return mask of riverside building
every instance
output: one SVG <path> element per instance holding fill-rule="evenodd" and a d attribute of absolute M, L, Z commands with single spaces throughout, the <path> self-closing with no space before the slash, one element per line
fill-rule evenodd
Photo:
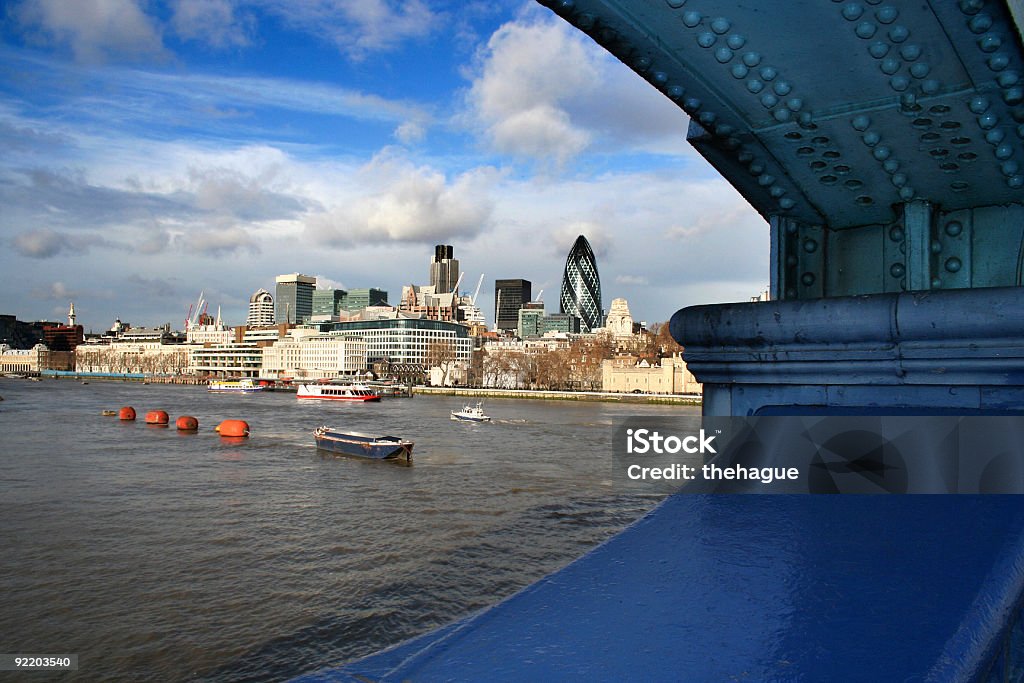
<path fill-rule="evenodd" d="M 276 276 L 276 292 L 275 323 L 300 323 L 313 314 L 313 294 L 316 284 L 316 278 L 296 273 Z"/>

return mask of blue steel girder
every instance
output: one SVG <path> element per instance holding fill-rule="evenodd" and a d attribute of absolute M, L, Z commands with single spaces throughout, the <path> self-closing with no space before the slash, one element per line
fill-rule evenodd
<path fill-rule="evenodd" d="M 688 141 L 764 216 L 832 230 L 898 221 L 907 202 L 926 202 L 943 212 L 1021 202 L 1024 197 L 1024 63 L 1020 27 L 1024 17 L 1021 0 L 821 0 L 810 2 L 777 2 L 746 0 L 538 0 L 588 35 L 684 109 L 691 119 Z"/>

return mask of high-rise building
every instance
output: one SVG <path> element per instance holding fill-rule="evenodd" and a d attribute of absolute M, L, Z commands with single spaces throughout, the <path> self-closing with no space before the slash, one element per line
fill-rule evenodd
<path fill-rule="evenodd" d="M 601 286 L 595 256 L 587 239 L 581 234 L 575 242 L 567 257 L 561 289 L 560 302 L 561 312 L 581 318 L 581 331 L 588 332 L 602 326 L 604 316 L 601 301 Z"/>
<path fill-rule="evenodd" d="M 495 315 L 496 327 L 501 330 L 516 330 L 518 326 L 519 310 L 532 299 L 532 282 L 522 279 L 501 279 L 495 281 Z"/>
<path fill-rule="evenodd" d="M 437 245 L 430 263 L 429 284 L 435 288 L 434 293 L 443 294 L 453 292 L 459 279 L 459 261 L 453 258 L 453 247 L 449 245 Z"/>
<path fill-rule="evenodd" d="M 365 308 L 375 306 L 382 306 L 388 304 L 388 291 L 376 288 L 349 289 L 344 302 L 344 310 L 351 312 L 357 312 Z"/>
<path fill-rule="evenodd" d="M 338 316 L 345 307 L 347 291 L 339 289 L 318 289 L 313 292 L 312 307 L 312 315 L 319 317 L 324 316 L 328 318 Z"/>
<path fill-rule="evenodd" d="M 285 275 L 281 275 L 276 277 L 275 310 L 275 323 L 301 323 L 312 314 L 312 300 L 317 278 L 296 273 Z"/>
<path fill-rule="evenodd" d="M 246 325 L 251 327 L 270 326 L 275 324 L 275 313 L 273 296 L 266 290 L 261 288 L 250 297 L 248 313 L 246 321 Z"/>

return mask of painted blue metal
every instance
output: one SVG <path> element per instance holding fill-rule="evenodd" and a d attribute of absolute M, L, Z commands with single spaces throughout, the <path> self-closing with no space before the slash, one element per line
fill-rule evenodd
<path fill-rule="evenodd" d="M 564 680 L 819 681 L 985 681 L 993 662 L 1010 655 L 1004 646 L 1019 612 L 1018 597 L 1024 587 L 1024 507 L 1015 496 L 927 496 L 873 497 L 681 495 L 668 498 L 659 509 L 578 561 L 507 600 L 468 619 L 341 669 L 307 676 L 300 681 L 435 680 L 482 681 Z"/>

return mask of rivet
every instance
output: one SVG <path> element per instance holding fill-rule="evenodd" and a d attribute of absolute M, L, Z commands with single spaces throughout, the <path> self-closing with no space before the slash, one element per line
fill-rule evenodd
<path fill-rule="evenodd" d="M 855 198 L 854 202 L 861 206 L 869 206 L 873 204 L 874 200 L 871 196 L 867 195 L 860 195 Z"/>
<path fill-rule="evenodd" d="M 899 195 L 904 201 L 908 201 L 912 199 L 916 195 L 915 190 L 909 186 L 905 186 L 899 190 Z"/>
<path fill-rule="evenodd" d="M 633 65 L 635 70 L 641 72 L 645 72 L 650 68 L 651 64 L 651 59 L 647 56 L 642 56 L 633 61 Z"/>
<path fill-rule="evenodd" d="M 938 254 L 942 252 L 943 247 L 942 243 L 938 240 L 932 240 L 930 244 L 930 251 L 934 254 Z"/>
<path fill-rule="evenodd" d="M 856 3 L 851 3 L 844 6 L 841 12 L 843 17 L 849 21 L 854 21 L 860 18 L 864 11 L 863 7 Z"/>
<path fill-rule="evenodd" d="M 899 284 L 901 290 L 905 291 L 907 290 L 906 279 L 901 277 Z M 900 369 L 898 372 L 899 376 L 905 375 L 906 370 Z"/>
<path fill-rule="evenodd" d="M 905 255 L 906 253 L 906 243 L 902 241 L 899 245 L 898 250 L 901 255 Z"/>
<path fill-rule="evenodd" d="M 930 65 L 924 62 L 920 62 L 912 65 L 910 68 L 911 75 L 915 78 L 922 79 L 928 75 L 930 71 Z"/>
<path fill-rule="evenodd" d="M 990 104 L 989 100 L 986 97 L 978 96 L 971 99 L 968 105 L 971 112 L 975 114 L 982 114 L 989 108 Z"/>
<path fill-rule="evenodd" d="M 666 93 L 669 98 L 673 100 L 678 100 L 683 97 L 685 93 L 685 89 L 681 86 L 677 85 L 671 85 L 666 89 Z"/>
<path fill-rule="evenodd" d="M 1001 71 L 1007 67 L 1009 63 L 1009 58 L 1006 54 L 998 53 L 989 58 L 987 63 L 989 68 L 993 71 Z"/>
<path fill-rule="evenodd" d="M 710 25 L 713 31 L 721 35 L 729 31 L 731 27 L 729 20 L 723 17 L 719 17 L 714 19 L 713 19 Z"/>
<path fill-rule="evenodd" d="M 779 200 L 779 206 L 786 210 L 792 209 L 795 204 L 794 200 L 788 197 L 784 197 Z"/>
<path fill-rule="evenodd" d="M 872 38 L 875 34 L 877 30 L 877 26 L 871 22 L 865 21 L 858 24 L 855 30 L 856 35 L 864 40 Z"/>
<path fill-rule="evenodd" d="M 1020 79 L 1019 74 L 1015 71 L 1005 71 L 999 75 L 996 80 L 1000 87 L 1007 88 L 1017 84 Z"/>
<path fill-rule="evenodd" d="M 700 24 L 702 20 L 702 16 L 699 12 L 693 11 L 688 11 L 683 14 L 682 19 L 683 23 L 689 28 L 693 28 Z"/>
<path fill-rule="evenodd" d="M 734 54 L 731 50 L 726 47 L 721 47 L 716 50 L 715 55 L 716 60 L 723 64 L 728 62 L 732 59 Z"/>
<path fill-rule="evenodd" d="M 953 191 L 957 192 L 961 192 L 966 190 L 970 187 L 968 183 L 963 181 L 955 181 L 950 183 L 950 187 Z"/>
<path fill-rule="evenodd" d="M 898 76 L 893 76 L 890 80 L 890 87 L 897 92 L 904 92 L 909 86 L 909 80 L 904 76 L 900 75 Z"/>
<path fill-rule="evenodd" d="M 884 24 L 890 24 L 897 18 L 899 13 L 897 9 L 887 5 L 879 9 L 876 13 L 876 17 L 878 21 Z"/>
<path fill-rule="evenodd" d="M 923 82 L 921 86 L 922 92 L 929 95 L 932 95 L 938 92 L 941 86 L 940 82 L 934 79 L 928 79 Z"/>
<path fill-rule="evenodd" d="M 792 88 L 788 82 L 783 80 L 779 80 L 774 84 L 773 89 L 776 94 L 780 96 L 784 96 L 788 95 Z"/>
<path fill-rule="evenodd" d="M 717 38 L 713 33 L 707 32 L 703 32 L 698 35 L 696 40 L 699 45 L 704 48 L 709 48 L 713 46 L 717 39 Z"/>
<path fill-rule="evenodd" d="M 868 50 L 870 55 L 876 59 L 881 59 L 889 52 L 889 44 L 882 41 L 876 41 L 869 46 Z"/>
<path fill-rule="evenodd" d="M 650 80 L 656 85 L 660 86 L 665 84 L 668 79 L 668 75 L 664 72 L 656 71 L 651 74 Z"/>
<path fill-rule="evenodd" d="M 731 135 L 735 130 L 733 126 L 725 123 L 721 123 L 715 127 L 715 131 L 716 135 L 723 137 L 727 137 Z"/>
<path fill-rule="evenodd" d="M 559 0 L 558 4 L 558 8 L 565 12 L 571 11 L 575 6 L 574 0 Z"/>
<path fill-rule="evenodd" d="M 752 79 L 746 82 L 746 86 L 749 92 L 756 94 L 760 92 L 764 87 L 764 83 L 761 81 L 756 79 Z"/>
<path fill-rule="evenodd" d="M 888 36 L 894 43 L 902 43 L 910 36 L 910 32 L 905 26 L 895 26 L 889 30 Z"/>
<path fill-rule="evenodd" d="M 760 74 L 762 79 L 766 81 L 770 81 L 774 79 L 777 75 L 777 70 L 773 67 L 769 66 L 761 67 Z"/>
<path fill-rule="evenodd" d="M 873 131 L 867 131 L 862 137 L 864 144 L 870 147 L 873 147 L 879 143 L 880 137 L 878 133 Z"/>
<path fill-rule="evenodd" d="M 744 64 L 749 67 L 753 68 L 760 64 L 762 58 L 760 54 L 756 52 L 748 52 L 743 55 L 742 59 Z"/>
<path fill-rule="evenodd" d="M 765 174 L 758 178 L 758 184 L 763 187 L 767 187 L 775 183 L 775 178 L 770 174 Z"/>
<path fill-rule="evenodd" d="M 734 50 L 738 50 L 742 48 L 746 43 L 746 38 L 739 34 L 731 34 L 727 39 L 727 44 L 730 48 Z"/>
<path fill-rule="evenodd" d="M 959 7 L 964 14 L 973 15 L 978 13 L 982 9 L 984 4 L 983 0 L 960 0 Z"/>
<path fill-rule="evenodd" d="M 900 173 L 894 173 L 890 179 L 893 185 L 898 188 L 902 187 L 906 184 L 907 180 L 906 174 Z"/>
<path fill-rule="evenodd" d="M 798 259 L 795 255 L 791 255 L 787 256 L 786 261 L 786 266 L 791 267 L 798 265 Z"/>
<path fill-rule="evenodd" d="M 742 79 L 746 77 L 749 73 L 749 69 L 744 65 L 740 63 L 736 63 L 731 69 L 731 73 L 734 78 L 738 79 Z"/>
<path fill-rule="evenodd" d="M 765 169 L 763 162 L 757 161 L 751 163 L 748 170 L 749 170 L 750 174 L 756 177 L 761 175 Z"/>
<path fill-rule="evenodd" d="M 904 264 L 900 263 L 895 263 L 891 265 L 889 271 L 891 276 L 895 278 L 903 277 L 905 273 L 905 268 Z"/>
<path fill-rule="evenodd" d="M 594 15 L 587 13 L 581 13 L 573 19 L 573 23 L 580 29 L 583 31 L 590 31 L 594 26 L 596 22 Z"/>
<path fill-rule="evenodd" d="M 1019 189 L 1024 187 L 1024 175 L 1015 175 L 1007 180 L 1007 185 L 1014 189 Z"/>
<path fill-rule="evenodd" d="M 1004 162 L 999 166 L 1004 176 L 1009 177 L 1016 175 L 1020 167 L 1017 161 L 1009 160 Z"/>
<path fill-rule="evenodd" d="M 947 223 L 944 229 L 947 235 L 954 237 L 960 235 L 963 229 L 963 225 L 960 222 L 956 221 L 952 221 Z"/>
<path fill-rule="evenodd" d="M 806 112 L 801 112 L 798 118 L 798 122 L 801 127 L 806 129 L 815 128 L 817 127 L 813 122 L 813 117 L 811 113 L 804 111 Z"/>
<path fill-rule="evenodd" d="M 993 128 L 998 122 L 998 117 L 993 113 L 989 112 L 984 114 L 977 119 L 979 127 L 986 130 Z"/>
<path fill-rule="evenodd" d="M 818 242 L 812 238 L 804 239 L 803 248 L 806 253 L 814 253 L 818 248 Z"/>
<path fill-rule="evenodd" d="M 785 194 L 786 190 L 778 185 L 773 185 L 770 189 L 769 193 L 772 198 L 777 199 L 781 197 Z"/>
<path fill-rule="evenodd" d="M 988 30 L 993 24 L 991 17 L 987 14 L 982 13 L 975 16 L 968 22 L 969 29 L 976 34 L 981 34 Z"/>
<path fill-rule="evenodd" d="M 786 108 L 779 108 L 773 112 L 773 116 L 778 122 L 783 123 L 788 122 L 791 118 L 792 114 L 790 110 Z"/>
<path fill-rule="evenodd" d="M 809 272 L 805 272 L 801 277 L 802 284 L 808 287 L 812 286 L 815 282 L 816 279 L 814 274 Z"/>
<path fill-rule="evenodd" d="M 994 128 L 986 133 L 985 138 L 988 143 L 994 145 L 998 145 L 1004 139 L 1005 135 L 1004 131 L 998 128 Z"/>
<path fill-rule="evenodd" d="M 684 109 L 690 113 L 698 111 L 701 107 L 702 103 L 700 99 L 693 97 L 689 97 L 684 100 Z"/>
<path fill-rule="evenodd" d="M 962 263 L 960 259 L 956 257 L 951 257 L 946 260 L 944 266 L 948 272 L 955 273 L 962 269 Z"/>
<path fill-rule="evenodd" d="M 871 124 L 871 120 L 868 116 L 864 115 L 858 115 L 851 121 L 852 125 L 855 129 L 859 131 L 863 131 L 867 129 Z"/>
<path fill-rule="evenodd" d="M 907 44 L 900 49 L 900 54 L 906 61 L 916 61 L 920 56 L 922 51 L 919 45 L 913 44 Z"/>
<path fill-rule="evenodd" d="M 937 277 L 933 277 L 931 280 L 931 287 L 934 289 L 941 288 L 941 283 L 942 285 L 941 279 Z"/>
<path fill-rule="evenodd" d="M 891 154 L 891 150 L 885 145 L 881 145 L 873 149 L 872 154 L 876 160 L 882 161 L 888 158 Z"/>
<path fill-rule="evenodd" d="M 761 97 L 761 104 L 766 108 L 771 108 L 775 106 L 778 102 L 777 97 L 771 93 L 767 93 Z"/>
<path fill-rule="evenodd" d="M 748 164 L 754 159 L 754 155 L 747 149 L 742 149 L 737 155 L 737 160 L 742 164 Z"/>
<path fill-rule="evenodd" d="M 988 34 L 978 39 L 977 43 L 979 48 L 984 52 L 989 53 L 994 52 L 1000 48 L 1002 44 L 1001 37 L 994 34 Z"/>
<path fill-rule="evenodd" d="M 901 63 L 899 60 L 890 57 L 883 60 L 880 65 L 880 69 L 887 75 L 891 75 L 897 72 L 901 68 Z"/>
<path fill-rule="evenodd" d="M 739 148 L 742 142 L 739 138 L 734 136 L 729 136 L 723 144 L 726 149 L 733 150 Z"/>
<path fill-rule="evenodd" d="M 1007 144 L 1002 144 L 995 148 L 994 153 L 997 159 L 1002 160 L 1006 160 L 1013 156 L 1014 151 L 1011 145 Z"/>
<path fill-rule="evenodd" d="M 889 235 L 890 239 L 895 242 L 900 242 L 904 240 L 905 236 L 902 226 L 897 225 L 890 228 Z"/>
<path fill-rule="evenodd" d="M 803 102 L 801 98 L 790 98 L 786 103 L 787 108 L 794 112 L 798 112 L 803 106 Z"/>
<path fill-rule="evenodd" d="M 891 174 L 896 172 L 899 168 L 900 165 L 898 160 L 894 159 L 887 159 L 883 164 L 883 168 L 886 172 Z"/>
<path fill-rule="evenodd" d="M 1020 87 L 1013 87 L 1005 90 L 1003 94 L 1004 103 L 1005 102 L 1010 105 L 1015 105 L 1024 101 L 1024 88 Z"/>
<path fill-rule="evenodd" d="M 716 121 L 717 117 L 715 113 L 711 111 L 702 111 L 698 117 L 701 124 L 706 128 L 712 125 Z"/>

